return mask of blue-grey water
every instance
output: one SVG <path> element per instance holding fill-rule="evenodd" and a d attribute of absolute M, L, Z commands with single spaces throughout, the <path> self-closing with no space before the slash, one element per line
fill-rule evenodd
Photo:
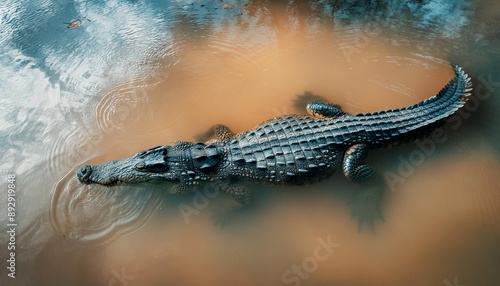
<path fill-rule="evenodd" d="M 128 0 L 93 1 L 3 0 L 0 4 L 0 285 L 430 285 L 500 285 L 500 115 L 500 5 L 493 0 L 349 1 Z M 340 105 L 349 113 L 371 112 L 414 104 L 437 93 L 453 76 L 450 63 L 462 66 L 473 80 L 472 100 L 444 128 L 444 135 L 414 143 L 371 152 L 369 162 L 386 177 L 388 187 L 382 206 L 385 221 L 376 223 L 376 236 L 366 229 L 358 233 L 355 221 L 351 220 L 347 196 L 360 189 L 338 174 L 318 184 L 296 187 L 253 186 L 259 200 L 256 206 L 234 218 L 229 227 L 214 227 L 211 215 L 231 200 L 204 187 L 188 196 L 168 196 L 169 184 L 145 184 L 111 187 L 81 185 L 74 174 L 80 166 L 119 159 L 151 147 L 180 140 L 191 141 L 219 122 L 239 133 L 277 115 L 306 112 L 298 95 L 309 93 Z M 66 23 L 79 18 L 82 26 L 71 30 Z"/>

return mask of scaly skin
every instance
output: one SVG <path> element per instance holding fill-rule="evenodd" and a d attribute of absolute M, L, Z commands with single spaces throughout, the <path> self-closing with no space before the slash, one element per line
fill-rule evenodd
<path fill-rule="evenodd" d="M 364 163 L 369 149 L 410 141 L 424 136 L 437 127 L 464 105 L 471 90 L 470 78 L 458 67 L 454 67 L 455 77 L 436 95 L 424 101 L 409 107 L 372 113 L 354 115 L 345 113 L 336 105 L 314 102 L 310 103 L 307 109 L 312 116 L 289 115 L 273 118 L 246 132 L 234 134 L 225 126 L 219 125 L 215 127 L 214 132 L 216 138 L 205 143 L 177 142 L 173 145 L 159 146 L 139 153 L 123 160 L 109 162 L 96 166 L 83 166 L 77 174 L 80 181 L 86 184 L 94 183 L 109 186 L 119 183 L 131 183 L 159 179 L 175 183 L 174 193 L 190 192 L 193 186 L 206 181 L 217 181 L 219 186 L 243 206 L 251 204 L 253 194 L 237 181 L 243 179 L 250 179 L 264 181 L 275 184 L 286 184 L 297 185 L 314 182 L 329 176 L 341 167 L 345 176 L 352 181 L 364 185 L 353 205 L 353 215 L 358 218 L 358 226 L 361 230 L 363 223 L 367 223 L 373 228 L 374 219 L 382 218 L 379 207 L 384 187 L 383 178 L 370 166 Z"/>

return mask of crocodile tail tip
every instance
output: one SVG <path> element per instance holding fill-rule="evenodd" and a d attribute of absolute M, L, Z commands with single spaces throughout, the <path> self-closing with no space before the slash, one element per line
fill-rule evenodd
<path fill-rule="evenodd" d="M 471 94 L 472 89 L 472 83 L 471 79 L 467 73 L 463 70 L 463 68 L 457 65 L 453 65 L 453 68 L 455 72 L 457 78 L 461 78 L 464 82 L 464 92 L 462 96 L 461 95 L 461 100 L 464 104 L 468 100 Z"/>

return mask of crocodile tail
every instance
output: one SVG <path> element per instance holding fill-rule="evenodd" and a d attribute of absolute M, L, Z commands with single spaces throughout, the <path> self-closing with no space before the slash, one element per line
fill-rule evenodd
<path fill-rule="evenodd" d="M 435 121 L 449 117 L 453 114 L 465 104 L 471 94 L 472 86 L 471 80 L 461 67 L 457 66 L 453 66 L 455 73 L 455 77 L 449 81 L 447 85 L 440 90 L 436 95 L 417 104 L 401 109 L 416 112 L 417 112 L 423 115 L 432 115 L 431 121 Z M 427 123 L 432 123 L 430 122 L 423 121 Z"/>
<path fill-rule="evenodd" d="M 471 94 L 472 86 L 469 76 L 459 66 L 453 66 L 455 77 L 448 82 L 436 95 L 421 102 L 407 107 L 368 114 L 361 114 L 354 116 L 353 121 L 364 120 L 365 124 L 370 121 L 369 128 L 359 132 L 358 137 L 360 142 L 368 138 L 372 146 L 384 146 L 390 144 L 404 143 L 425 136 L 434 129 L 444 124 L 444 120 L 452 115 L 465 104 Z"/>
<path fill-rule="evenodd" d="M 472 85 L 470 78 L 460 66 L 453 66 L 455 77 L 448 82 L 436 95 L 421 102 L 395 111 L 402 118 L 406 118 L 392 130 L 398 134 L 397 139 L 401 143 L 417 139 L 426 136 L 434 129 L 443 125 L 446 119 L 453 115 L 459 109 L 464 106 L 471 93 Z"/>

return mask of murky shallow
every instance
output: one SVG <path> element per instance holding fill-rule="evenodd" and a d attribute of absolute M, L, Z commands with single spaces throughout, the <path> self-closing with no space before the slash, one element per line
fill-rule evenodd
<path fill-rule="evenodd" d="M 88 1 L 67 4 L 43 1 L 32 7 L 27 3 L 6 1 L 1 8 L 7 28 L 1 35 L 2 86 L 0 132 L 3 145 L 1 201 L 7 205 L 8 174 L 16 174 L 16 279 L 7 276 L 8 216 L 0 217 L 0 282 L 10 285 L 495 285 L 500 281 L 500 199 L 499 160 L 498 77 L 499 41 L 497 28 L 500 17 L 492 1 L 475 2 L 415 1 L 383 1 L 377 7 L 325 1 L 221 2 L 216 1 L 128 2 L 111 1 L 104 5 Z M 254 186 L 259 197 L 257 205 L 221 229 L 213 226 L 211 217 L 229 198 L 201 188 L 196 194 L 176 197 L 165 195 L 169 185 L 147 184 L 114 187 L 84 186 L 75 178 L 75 171 L 84 164 L 96 164 L 128 156 L 140 150 L 179 140 L 191 141 L 219 122 L 240 133 L 271 117 L 291 113 L 305 113 L 305 106 L 298 96 L 308 93 L 338 104 L 351 113 L 368 112 L 411 105 L 435 94 L 452 76 L 449 61 L 464 67 L 474 80 L 474 100 L 445 127 L 446 139 L 371 151 L 370 162 L 389 179 L 383 203 L 385 222 L 378 222 L 376 236 L 366 230 L 358 233 L 345 198 L 358 189 L 339 174 L 319 184 L 299 187 Z M 82 14 L 93 20 L 72 31 L 60 23 Z M 37 24 L 30 31 L 26 18 Z"/>

